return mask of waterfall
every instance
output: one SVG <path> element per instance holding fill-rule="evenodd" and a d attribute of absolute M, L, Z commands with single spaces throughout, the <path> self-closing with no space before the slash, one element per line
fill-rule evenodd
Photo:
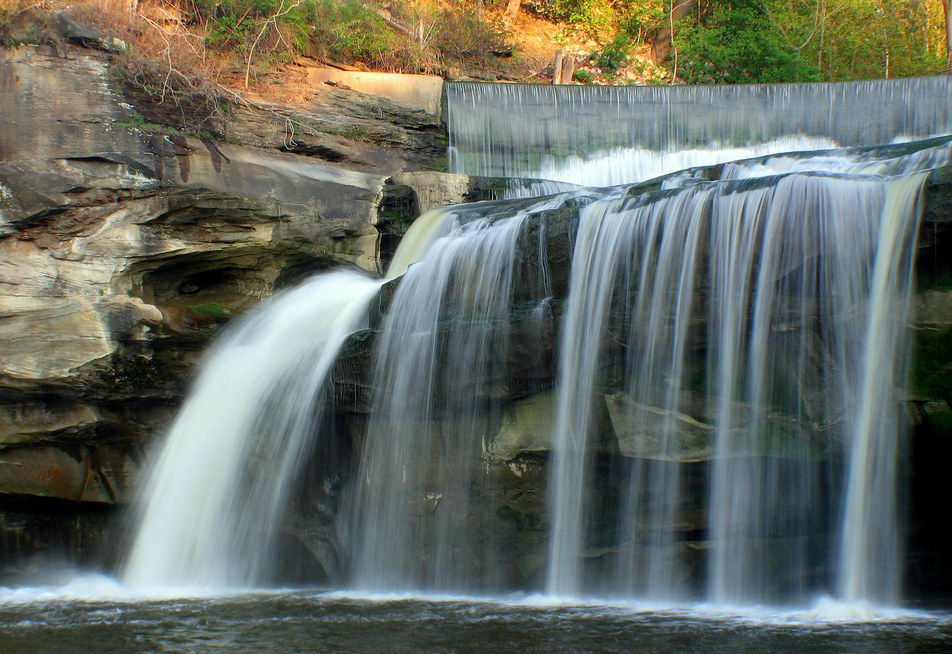
<path fill-rule="evenodd" d="M 447 85 L 447 117 L 453 171 L 488 176 L 540 177 L 593 185 L 631 183 L 684 168 L 774 152 L 871 145 L 952 133 L 952 81 L 947 76 L 831 83 L 652 87 L 638 87 L 459 83 Z M 601 168 L 587 162 L 611 156 L 612 166 Z"/>
<path fill-rule="evenodd" d="M 639 514 L 638 503 L 651 502 L 651 514 L 664 523 L 677 503 L 677 482 L 666 479 L 673 467 L 664 462 L 681 457 L 675 423 L 678 412 L 677 380 L 681 378 L 693 290 L 693 272 L 704 213 L 703 203 L 696 202 L 696 188 L 690 188 L 669 200 L 633 205 L 630 199 L 614 199 L 587 206 L 582 212 L 563 331 L 558 383 L 559 394 L 552 501 L 554 511 L 547 591 L 556 594 L 578 594 L 584 589 L 580 567 L 583 547 L 582 503 L 591 482 L 589 428 L 596 399 L 596 378 L 602 355 L 602 342 L 612 309 L 627 314 L 622 322 L 641 343 L 631 346 L 627 368 L 635 378 L 630 385 L 640 406 L 663 406 L 664 418 L 655 424 L 659 431 L 628 443 L 627 454 L 661 462 L 633 472 L 624 516 Z M 671 597 L 673 572 L 670 568 L 668 538 L 659 527 L 652 530 L 663 542 L 645 542 L 649 554 L 642 564 L 634 565 L 634 542 L 642 526 L 624 517 L 620 527 L 631 552 L 622 574 L 624 591 Z M 645 496 L 637 479 L 662 477 L 650 485 L 651 497 Z M 646 582 L 639 589 L 627 586 L 637 578 Z"/>
<path fill-rule="evenodd" d="M 484 437 L 494 421 L 494 387 L 506 383 L 506 353 L 516 250 L 527 216 L 558 205 L 560 200 L 544 199 L 506 218 L 464 220 L 468 214 L 460 208 L 456 224 L 430 247 L 426 257 L 408 271 L 397 290 L 382 329 L 373 373 L 375 396 L 367 430 L 366 447 L 357 476 L 354 506 L 355 582 L 358 587 L 375 590 L 413 589 L 485 591 L 497 588 L 495 547 L 484 507 L 476 498 L 485 498 L 482 462 Z"/>
<path fill-rule="evenodd" d="M 446 228 L 450 213 L 439 208 L 422 216 L 407 232 L 383 281 L 348 271 L 327 272 L 258 306 L 252 313 L 229 326 L 227 334 L 207 353 L 187 400 L 175 420 L 140 492 L 141 509 L 133 544 L 122 574 L 127 585 L 138 587 L 247 587 L 265 584 L 273 573 L 277 531 L 286 509 L 288 490 L 297 478 L 301 463 L 315 448 L 315 441 L 329 438 L 325 419 L 331 417 L 328 379 L 345 337 L 367 325 L 367 307 L 384 282 L 405 272 Z"/>
<path fill-rule="evenodd" d="M 686 186 L 671 197 L 623 198 L 589 205 L 582 212 L 562 337 L 555 464 L 552 480 L 553 527 L 547 589 L 553 593 L 616 592 L 674 599 L 684 595 L 680 497 L 684 492 L 684 463 L 696 458 L 710 460 L 708 598 L 719 603 L 801 598 L 816 590 L 839 546 L 838 585 L 844 599 L 897 599 L 898 546 L 895 495 L 905 317 L 922 173 L 893 178 L 786 174 L 764 185 L 738 181 Z M 595 402 L 606 403 L 621 447 L 634 460 L 617 525 L 617 561 L 603 582 L 584 572 L 585 550 L 595 547 L 584 511 L 591 512 L 596 472 L 588 440 Z M 607 341 L 628 329 L 624 390 L 607 395 L 597 389 Z M 707 403 L 698 403 L 693 373 L 704 371 Z M 821 541 L 827 533 L 840 534 L 840 544 Z"/>
<path fill-rule="evenodd" d="M 825 591 L 847 600 L 897 601 L 901 549 L 896 502 L 909 300 L 924 171 L 950 163 L 949 139 L 890 147 L 859 147 L 952 131 L 948 78 L 853 83 L 657 89 L 455 84 L 447 86 L 451 156 L 459 172 L 542 177 L 550 181 L 511 181 L 507 200 L 439 210 L 418 218 L 399 246 L 385 281 L 341 271 L 323 274 L 244 317 L 211 351 L 148 479 L 139 530 L 125 575 L 135 585 L 257 586 L 270 580 L 278 532 L 303 462 L 332 434 L 331 370 L 347 336 L 369 326 L 368 309 L 376 295 L 384 316 L 373 331 L 370 406 L 347 414 L 355 457 L 341 473 L 344 489 L 333 523 L 342 561 L 336 581 L 362 590 L 490 593 L 525 587 L 554 595 L 705 599 L 716 603 L 796 602 Z M 528 404 L 538 410 L 530 441 L 500 455 L 503 434 Z M 544 498 L 545 510 L 515 515 L 508 500 L 530 494 Z M 529 488 L 532 467 L 547 469 L 548 481 Z M 687 167 L 655 184 L 634 183 Z M 525 544 L 531 554 L 517 561 L 512 552 Z"/>
<path fill-rule="evenodd" d="M 840 522 L 838 512 L 839 471 L 824 470 L 836 447 L 850 463 L 844 473 L 848 487 L 869 473 L 852 463 L 861 449 L 885 466 L 896 465 L 897 441 L 900 436 L 898 389 L 902 380 L 894 358 L 904 336 L 904 312 L 884 314 L 879 306 L 901 307 L 909 281 L 921 175 L 892 181 L 794 176 L 770 189 L 769 201 L 759 190 L 714 207 L 711 244 L 713 356 L 711 378 L 715 385 L 717 441 L 711 497 L 712 558 L 709 595 L 717 602 L 768 598 L 780 588 L 788 596 L 800 596 L 812 590 L 791 580 L 808 580 L 826 565 L 832 546 L 816 542 L 816 535 L 828 530 L 851 543 L 854 538 L 896 541 L 894 473 L 876 476 L 875 484 L 879 503 L 864 509 L 881 517 L 875 533 L 853 534 L 858 525 Z M 836 574 L 880 579 L 879 592 L 862 594 L 863 599 L 895 600 L 898 549 L 884 544 L 875 556 L 856 550 L 843 559 Z M 893 341 L 873 350 L 868 336 L 887 325 Z M 883 268 L 895 274 L 895 287 L 872 283 Z M 870 399 L 884 422 L 870 425 Z M 828 529 L 822 529 L 822 516 L 828 516 Z M 902 204 L 889 200 L 890 195 L 903 198 Z M 831 349 L 818 358 L 817 350 Z"/>
<path fill-rule="evenodd" d="M 906 328 L 912 273 L 913 253 L 910 247 L 918 230 L 918 221 L 908 219 L 914 215 L 924 175 L 908 175 L 889 187 L 884 203 L 875 260 L 870 281 L 870 305 L 864 330 L 862 359 L 857 366 L 862 372 L 857 401 L 857 416 L 849 432 L 849 468 L 841 537 L 839 567 L 839 594 L 846 600 L 873 598 L 895 601 L 898 597 L 897 553 L 900 546 L 896 502 L 897 435 L 901 421 L 895 397 L 898 380 L 902 379 L 908 347 Z"/>
<path fill-rule="evenodd" d="M 757 156 L 755 160 L 727 164 L 719 175 L 724 181 L 772 177 L 768 184 L 685 189 L 676 196 L 639 205 L 628 198 L 599 202 L 582 209 L 567 310 L 563 321 L 551 500 L 553 512 L 547 590 L 558 595 L 606 591 L 677 599 L 684 595 L 679 507 L 685 486 L 684 459 L 710 450 L 708 597 L 715 601 L 756 601 L 808 595 L 832 576 L 841 598 L 897 599 L 899 543 L 895 510 L 897 443 L 901 431 L 898 395 L 906 340 L 903 329 L 922 176 L 902 174 L 949 164 L 949 148 L 945 143 L 904 156 L 883 159 L 874 148 L 795 154 L 789 152 L 902 141 L 952 132 L 947 77 L 862 83 L 618 89 L 462 84 L 451 86 L 448 121 L 454 167 L 460 172 L 525 176 L 589 185 L 631 183 L 686 168 Z M 614 529 L 617 534 L 613 581 L 599 581 L 585 552 L 605 550 L 591 532 L 598 470 L 589 436 L 598 407 L 606 405 L 615 426 L 632 431 L 621 445 L 634 460 Z M 598 394 L 606 343 L 628 328 L 625 393 Z M 686 377 L 704 371 L 709 406 L 698 408 Z M 666 189 L 696 182 L 689 172 L 664 181 Z M 706 310 L 709 327 L 702 335 L 692 324 Z M 837 534 L 838 542 L 820 542 L 823 534 Z"/>
<path fill-rule="evenodd" d="M 143 512 L 123 577 L 130 586 L 248 587 L 264 583 L 272 570 L 275 530 L 285 510 L 286 492 L 324 419 L 320 407 L 327 405 L 326 380 L 345 337 L 366 323 L 366 308 L 382 282 L 352 272 L 342 271 L 320 276 L 263 304 L 238 324 L 208 354 L 187 401 L 176 418 L 142 492 Z"/>

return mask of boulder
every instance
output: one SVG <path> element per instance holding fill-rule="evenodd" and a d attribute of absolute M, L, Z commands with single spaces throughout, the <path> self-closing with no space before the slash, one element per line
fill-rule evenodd
<path fill-rule="evenodd" d="M 56 13 L 53 18 L 54 27 L 60 35 L 69 42 L 75 45 L 102 51 L 107 53 L 118 54 L 125 52 L 128 47 L 125 42 L 117 38 L 104 35 L 97 32 L 84 25 L 77 23 L 63 13 Z"/>
<path fill-rule="evenodd" d="M 715 427 L 684 413 L 678 413 L 639 403 L 624 391 L 604 396 L 621 454 L 632 458 L 692 462 L 708 460 L 713 456 Z M 665 441 L 665 435 L 669 428 L 676 436 L 671 442 Z"/>
<path fill-rule="evenodd" d="M 555 392 L 548 391 L 511 403 L 503 412 L 501 428 L 494 438 L 483 446 L 489 459 L 506 462 L 514 460 L 519 454 L 551 451 L 556 430 L 555 417 Z"/>

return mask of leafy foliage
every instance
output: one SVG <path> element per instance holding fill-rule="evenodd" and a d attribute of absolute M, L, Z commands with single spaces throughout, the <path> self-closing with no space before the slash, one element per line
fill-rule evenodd
<path fill-rule="evenodd" d="M 681 65 L 679 75 L 687 81 L 697 83 L 719 83 L 834 80 L 927 74 L 941 69 L 939 2 L 935 0 L 713 0 L 701 6 L 700 15 L 684 20 L 675 40 Z"/>
<path fill-rule="evenodd" d="M 666 3 L 661 0 L 644 0 L 640 2 L 628 2 L 623 13 L 618 22 L 619 29 L 630 36 L 634 42 L 642 42 L 655 36 L 663 23 L 666 15 Z"/>
<path fill-rule="evenodd" d="M 568 38 L 589 40 L 588 61 L 576 59 L 590 71 L 575 78 L 581 82 L 637 79 L 641 83 L 660 83 L 674 78 L 691 83 L 730 83 L 835 80 L 938 73 L 948 65 L 942 0 L 523 0 L 523 10 L 561 24 L 553 26 L 552 51 Z M 131 75 L 138 85 L 157 75 L 160 101 L 168 92 L 205 94 L 190 78 L 209 74 L 215 83 L 239 73 L 247 86 L 258 75 L 301 54 L 382 70 L 444 74 L 450 77 L 467 72 L 502 72 L 520 57 L 509 44 L 511 19 L 504 16 L 507 0 L 321 0 L 142 0 L 142 7 L 162 4 L 180 16 L 172 27 L 129 12 L 128 0 L 73 0 L 71 9 L 106 29 L 118 30 L 152 63 L 139 63 Z M 15 11 L 0 0 L 0 46 L 47 39 L 42 17 L 50 11 L 68 8 L 67 0 L 15 0 Z M 677 6 L 691 9 L 686 17 L 673 24 L 668 12 Z M 537 74 L 545 62 L 534 62 L 518 75 Z M 675 46 L 669 60 L 658 62 L 670 49 Z"/>
<path fill-rule="evenodd" d="M 667 63 L 671 69 L 677 66 L 677 78 L 692 83 L 729 83 L 834 80 L 936 73 L 946 67 L 942 0 L 697 0 L 691 14 L 675 26 L 675 56 Z M 537 16 L 570 24 L 599 44 L 591 59 L 609 79 L 625 64 L 638 66 L 636 54 L 643 51 L 670 26 L 668 13 L 679 0 L 529 0 L 523 5 Z"/>
<path fill-rule="evenodd" d="M 522 4 L 527 10 L 539 17 L 556 22 L 567 23 L 574 26 L 590 37 L 600 42 L 610 42 L 623 33 L 628 35 L 634 41 L 640 42 L 656 33 L 665 15 L 666 3 L 662 0 L 528 0 Z"/>
<path fill-rule="evenodd" d="M 506 41 L 507 35 L 504 27 L 498 22 L 484 20 L 474 8 L 460 5 L 440 11 L 436 21 L 434 45 L 446 60 L 457 64 L 474 63 L 487 60 L 497 53 L 507 51 Z"/>
<path fill-rule="evenodd" d="M 268 28 L 268 19 L 279 14 L 280 20 L 273 21 L 262 56 L 301 54 L 347 62 L 358 62 L 380 69 L 414 72 L 438 70 L 448 64 L 479 64 L 505 50 L 506 31 L 501 24 L 468 3 L 460 1 L 438 4 L 433 0 L 408 0 L 386 8 L 393 20 L 386 20 L 373 4 L 358 0 L 190 0 L 190 21 L 205 24 L 206 44 L 211 48 L 243 52 L 262 30 Z"/>
<path fill-rule="evenodd" d="M 367 63 L 380 62 L 395 45 L 395 35 L 382 18 L 355 0 L 315 0 L 305 4 L 302 9 L 299 33 L 306 37 L 306 44 L 301 50 L 320 56 L 328 55 L 332 58 L 345 61 L 359 61 Z"/>
<path fill-rule="evenodd" d="M 631 37 L 625 32 L 621 32 L 613 40 L 602 48 L 595 51 L 590 55 L 592 60 L 608 77 L 613 78 L 619 69 L 629 63 L 629 58 L 631 51 Z"/>
<path fill-rule="evenodd" d="M 781 33 L 773 27 L 769 16 L 756 0 L 728 0 L 713 7 L 703 22 L 685 27 L 678 35 L 677 44 L 680 50 L 680 56 L 687 60 L 680 72 L 681 78 L 690 83 L 705 83 L 718 82 L 735 83 L 801 81 L 812 81 L 818 79 L 817 70 L 804 60 L 799 52 L 785 44 Z"/>
<path fill-rule="evenodd" d="M 594 77 L 592 73 L 586 70 L 582 69 L 578 69 L 573 72 L 573 80 L 585 84 L 590 84 L 594 81 Z"/>

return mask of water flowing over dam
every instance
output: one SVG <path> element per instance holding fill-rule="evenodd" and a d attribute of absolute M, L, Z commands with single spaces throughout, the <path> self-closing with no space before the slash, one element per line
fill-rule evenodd
<path fill-rule="evenodd" d="M 578 188 L 533 198 L 503 199 L 443 209 L 421 216 L 401 243 L 384 281 L 341 271 L 322 274 L 251 312 L 213 349 L 151 472 L 124 580 L 134 586 L 254 587 L 273 583 L 293 531 L 297 556 L 312 556 L 320 584 L 367 591 L 496 594 L 521 589 L 556 596 L 703 600 L 719 604 L 804 603 L 824 592 L 843 600 L 893 604 L 902 600 L 903 529 L 899 506 L 910 305 L 924 188 L 930 171 L 952 163 L 950 138 L 926 138 L 952 133 L 947 77 L 836 84 L 653 88 L 449 84 L 447 93 L 451 159 L 458 173 L 571 181 Z"/>
<path fill-rule="evenodd" d="M 952 133 L 952 82 L 945 76 L 896 80 L 872 80 L 864 82 L 711 86 L 572 86 L 460 83 L 447 85 L 447 119 L 452 170 L 487 176 L 540 177 L 591 185 L 632 183 L 691 166 L 705 165 L 783 151 L 874 145 Z M 616 161 L 611 167 L 590 162 L 611 155 Z"/>

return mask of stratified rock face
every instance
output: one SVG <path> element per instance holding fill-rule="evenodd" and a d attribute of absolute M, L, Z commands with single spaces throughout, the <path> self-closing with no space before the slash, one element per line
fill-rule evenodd
<path fill-rule="evenodd" d="M 29 530 L 34 497 L 102 505 L 127 501 L 142 454 L 169 421 L 184 392 L 190 371 L 222 322 L 310 272 L 344 264 L 377 272 L 381 267 L 380 238 L 389 220 L 407 224 L 427 205 L 489 197 L 464 176 L 435 173 L 390 177 L 404 168 L 440 154 L 437 123 L 391 103 L 374 110 L 374 100 L 335 90 L 322 100 L 329 133 L 300 129 L 301 121 L 321 122 L 321 107 L 295 114 L 240 108 L 228 134 L 257 148 L 188 137 L 146 123 L 157 119 L 156 106 L 135 95 L 112 74 L 106 53 L 67 46 L 42 46 L 0 51 L 0 518 L 14 516 L 0 526 L 0 550 L 6 551 L 4 529 Z M 384 211 L 384 186 L 403 188 L 409 201 L 400 216 Z M 347 114 L 353 114 L 353 132 L 384 140 L 378 145 L 333 135 L 348 131 Z M 66 541 L 85 543 L 81 519 Z M 291 140 L 281 130 L 293 121 L 300 127 Z"/>
<path fill-rule="evenodd" d="M 125 497 L 131 475 L 108 462 L 115 458 L 134 462 L 143 441 L 168 420 L 170 406 L 180 398 L 186 373 L 215 325 L 308 270 L 344 263 L 376 269 L 376 206 L 383 180 L 381 175 L 352 171 L 297 155 L 211 143 L 173 134 L 151 134 L 136 128 L 136 113 L 112 84 L 106 58 L 88 51 L 24 48 L 0 53 L 0 404 L 5 418 L 0 425 L 0 448 L 18 463 L 5 461 L 0 472 L 0 492 L 109 503 Z M 69 443 L 88 449 L 78 460 L 58 449 Z M 86 468 L 96 471 L 91 486 L 81 473 Z M 48 469 L 51 474 L 29 473 L 29 469 Z M 93 489 L 99 478 L 108 492 Z"/>

